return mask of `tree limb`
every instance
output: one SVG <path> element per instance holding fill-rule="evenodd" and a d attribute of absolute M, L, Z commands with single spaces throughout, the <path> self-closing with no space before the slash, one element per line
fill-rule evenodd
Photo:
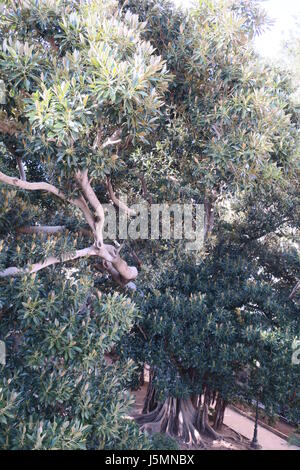
<path fill-rule="evenodd" d="M 0 171 L 0 182 L 2 182 L 15 187 L 26 190 L 31 190 L 35 191 L 40 190 L 49 192 L 55 195 L 61 199 L 72 204 L 77 207 L 80 208 L 84 215 L 87 222 L 95 233 L 95 226 L 94 219 L 86 203 L 86 202 L 82 196 L 76 199 L 68 199 L 63 192 L 62 192 L 57 188 L 55 186 L 45 182 L 29 182 L 13 177 L 8 176 Z"/>
<path fill-rule="evenodd" d="M 142 194 L 143 197 L 151 206 L 152 202 L 152 198 L 148 191 L 145 179 L 143 175 L 139 175 L 139 178 L 141 182 Z"/>
<path fill-rule="evenodd" d="M 103 208 L 88 180 L 88 170 L 86 169 L 82 171 L 78 170 L 76 174 L 76 179 L 81 187 L 82 190 L 86 198 L 89 202 L 93 208 L 96 214 L 96 218 L 94 228 L 95 238 L 95 242 L 98 247 L 101 247 L 103 244 L 103 233 L 104 221 L 105 217 Z"/>
<path fill-rule="evenodd" d="M 83 195 L 76 199 L 69 199 L 57 187 L 45 182 L 38 182 L 32 183 L 6 175 L 0 171 L 0 182 L 2 182 L 21 189 L 30 190 L 43 190 L 49 192 L 81 209 L 89 225 L 92 229 L 94 235 L 95 245 L 91 247 L 76 251 L 75 254 L 65 253 L 61 258 L 51 257 L 42 262 L 38 263 L 26 268 L 11 267 L 0 272 L 0 277 L 4 277 L 36 272 L 48 266 L 59 263 L 79 258 L 79 257 L 92 255 L 101 257 L 107 264 L 107 268 L 111 273 L 119 282 L 122 286 L 135 279 L 138 273 L 136 267 L 131 267 L 119 256 L 119 252 L 111 245 L 104 245 L 103 240 L 104 211 L 102 206 L 90 184 L 87 170 L 76 172 L 76 178 L 86 198 L 93 208 L 97 217 L 93 216 Z"/>
<path fill-rule="evenodd" d="M 95 238 L 96 232 L 95 221 L 93 215 L 90 210 L 84 197 L 81 195 L 80 197 L 71 201 L 74 205 L 81 209 L 86 220 L 92 231 Z"/>
<path fill-rule="evenodd" d="M 26 234 L 33 234 L 37 233 L 54 234 L 59 233 L 65 230 L 67 228 L 64 226 L 41 226 L 38 225 L 34 226 L 26 226 L 18 227 L 16 230 L 17 233 Z"/>
<path fill-rule="evenodd" d="M 97 265 L 101 271 L 105 272 L 106 271 L 110 274 L 112 278 L 120 287 L 124 288 L 124 287 L 128 288 L 132 290 L 136 290 L 136 285 L 131 281 L 122 277 L 117 270 L 113 267 L 112 263 L 107 262 L 103 261 L 101 265 Z M 129 268 L 132 269 L 136 269 L 133 267 Z M 134 271 L 131 272 L 134 274 Z M 134 277 L 131 278 L 134 279 Z"/>
<path fill-rule="evenodd" d="M 299 280 L 293 289 L 289 297 L 289 299 L 291 299 L 295 298 L 297 294 L 300 290 L 300 282 Z"/>
<path fill-rule="evenodd" d="M 25 268 L 10 267 L 0 272 L 0 278 L 25 274 L 32 274 L 52 265 L 68 261 L 77 259 L 81 257 L 92 256 L 100 256 L 100 250 L 94 246 L 90 246 L 90 247 L 79 250 L 74 253 L 67 253 L 63 254 L 60 258 L 56 257 L 50 257 L 42 262 L 36 263 L 32 265 Z"/>
<path fill-rule="evenodd" d="M 13 177 L 8 176 L 0 171 L 0 181 L 9 185 L 20 188 L 20 189 L 37 191 L 38 190 L 46 191 L 51 193 L 63 200 L 67 200 L 66 196 L 57 188 L 49 183 L 43 182 L 29 182 Z"/>
<path fill-rule="evenodd" d="M 17 157 L 17 162 L 20 175 L 20 179 L 24 181 L 26 181 L 26 176 L 24 166 L 22 160 L 22 158 L 21 157 Z"/>
<path fill-rule="evenodd" d="M 121 201 L 117 198 L 115 194 L 109 177 L 107 175 L 106 183 L 108 192 L 111 199 L 114 204 L 120 209 L 124 211 L 127 215 L 132 216 L 136 215 L 136 212 L 133 210 L 127 207 L 126 204 Z"/>

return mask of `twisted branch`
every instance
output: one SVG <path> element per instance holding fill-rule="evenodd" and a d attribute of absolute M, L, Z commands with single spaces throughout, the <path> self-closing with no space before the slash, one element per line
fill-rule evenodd
<path fill-rule="evenodd" d="M 128 208 L 127 205 L 118 199 L 115 194 L 109 177 L 107 175 L 106 183 L 108 192 L 111 199 L 115 206 L 116 206 L 129 216 L 133 216 L 137 214 L 136 213 L 133 209 Z"/>
<path fill-rule="evenodd" d="M 0 171 L 0 181 L 9 185 L 20 188 L 20 189 L 37 191 L 38 190 L 46 191 L 51 193 L 63 200 L 67 200 L 66 196 L 57 188 L 55 186 L 45 182 L 29 182 L 13 177 L 8 176 Z"/>
<path fill-rule="evenodd" d="M 104 211 L 102 206 L 90 184 L 88 177 L 88 170 L 77 172 L 75 177 L 81 188 L 84 195 L 76 199 L 69 199 L 57 188 L 49 183 L 43 182 L 32 183 L 16 178 L 11 177 L 0 172 L 0 181 L 18 188 L 28 190 L 43 190 L 49 192 L 81 209 L 86 220 L 92 230 L 95 240 L 95 244 L 91 247 L 76 251 L 75 253 L 65 253 L 60 258 L 56 257 L 49 257 L 44 261 L 25 268 L 10 267 L 0 272 L 0 277 L 12 276 L 27 273 L 33 273 L 51 265 L 79 258 L 85 256 L 99 256 L 103 261 L 105 268 L 119 284 L 123 286 L 136 278 L 138 273 L 136 268 L 128 266 L 126 262 L 120 258 L 119 252 L 114 246 L 103 244 Z M 35 233 L 43 231 L 45 233 L 55 233 L 64 230 L 64 226 L 47 227 L 43 226 L 41 227 L 24 227 L 19 229 L 19 233 Z M 90 203 L 95 212 L 95 217 L 90 210 L 87 201 Z"/>
<path fill-rule="evenodd" d="M 27 268 L 10 267 L 0 272 L 0 278 L 25 274 L 32 274 L 37 272 L 49 266 L 63 262 L 77 259 L 81 257 L 90 256 L 100 256 L 99 250 L 94 246 L 78 250 L 74 253 L 67 253 L 62 255 L 61 258 L 55 257 L 50 257 L 42 262 L 36 263 L 30 266 L 25 267 Z"/>
<path fill-rule="evenodd" d="M 77 171 L 76 175 L 76 179 L 80 186 L 86 198 L 94 209 L 96 216 L 94 220 L 94 228 L 95 242 L 98 247 L 103 246 L 103 233 L 104 221 L 105 217 L 103 208 L 88 180 L 88 169 L 81 171 Z"/>

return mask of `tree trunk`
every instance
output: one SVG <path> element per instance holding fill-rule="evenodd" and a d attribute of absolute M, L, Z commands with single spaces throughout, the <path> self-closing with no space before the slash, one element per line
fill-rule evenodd
<path fill-rule="evenodd" d="M 143 408 L 142 413 L 145 414 L 149 413 L 153 411 L 154 411 L 157 406 L 156 393 L 156 391 L 153 385 L 154 371 L 153 369 L 150 369 L 149 374 L 149 382 Z"/>
<path fill-rule="evenodd" d="M 212 391 L 204 385 L 202 396 L 201 394 L 192 395 L 188 400 L 170 397 L 161 403 L 157 403 L 156 399 L 156 392 L 153 383 L 154 371 L 152 368 L 149 373 L 149 383 L 147 393 L 145 399 L 142 415 L 136 416 L 137 423 L 141 425 L 142 429 L 150 433 L 155 433 L 157 432 L 166 433 L 173 437 L 182 439 L 184 443 L 191 445 L 199 445 L 206 448 L 201 438 L 201 434 L 206 435 L 216 440 L 223 438 L 213 428 L 209 423 L 209 406 L 216 401 L 217 418 L 215 414 L 214 426 L 217 425 L 216 430 L 223 422 L 224 413 L 226 404 L 216 391 Z"/>
<path fill-rule="evenodd" d="M 221 439 L 222 436 L 215 432 L 215 431 L 209 423 L 209 405 L 214 402 L 215 397 L 215 393 L 205 388 L 204 393 L 203 404 L 201 407 L 201 398 L 199 398 L 199 404 L 196 410 L 195 424 L 197 429 L 203 434 L 207 435 L 214 439 Z"/>
<path fill-rule="evenodd" d="M 221 429 L 223 424 L 225 411 L 227 403 L 226 402 L 220 395 L 218 395 L 215 408 L 214 420 L 213 427 L 215 430 L 219 430 Z"/>
<path fill-rule="evenodd" d="M 182 439 L 182 441 L 188 445 L 199 445 L 205 448 L 200 433 L 195 424 L 196 412 L 191 399 L 186 400 L 178 398 L 169 397 L 162 403 L 158 403 L 154 411 L 136 417 L 136 421 L 141 426 L 142 430 L 152 433 L 165 433 L 173 437 Z"/>
<path fill-rule="evenodd" d="M 144 371 L 143 369 L 140 375 L 139 382 L 138 386 L 139 384 L 139 388 L 140 387 L 144 386 L 145 382 L 144 375 Z"/>

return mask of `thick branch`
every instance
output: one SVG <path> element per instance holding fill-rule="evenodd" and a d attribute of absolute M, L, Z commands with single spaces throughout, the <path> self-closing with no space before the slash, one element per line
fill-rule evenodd
<path fill-rule="evenodd" d="M 10 267 L 0 272 L 0 278 L 25 274 L 32 274 L 52 265 L 77 259 L 81 257 L 92 256 L 101 256 L 100 253 L 101 249 L 97 249 L 94 245 L 90 247 L 78 250 L 74 253 L 67 253 L 63 254 L 60 258 L 56 257 L 50 257 L 42 262 L 36 263 L 32 265 L 25 268 Z"/>
<path fill-rule="evenodd" d="M 115 271 L 117 271 L 120 281 L 123 285 L 136 278 L 138 273 L 136 268 L 128 266 L 126 262 L 120 258 L 118 251 L 111 245 L 104 245 L 103 240 L 104 212 L 103 208 L 89 182 L 88 177 L 87 170 L 76 173 L 76 178 L 86 198 L 93 208 L 97 217 L 93 216 L 83 196 L 76 199 L 68 199 L 61 191 L 51 184 L 44 182 L 31 183 L 20 179 L 11 177 L 0 172 L 0 182 L 2 182 L 21 189 L 30 190 L 43 190 L 49 192 L 81 209 L 88 223 L 92 229 L 95 240 L 95 246 L 81 250 L 77 250 L 74 254 L 64 254 L 61 258 L 51 257 L 42 262 L 33 265 L 24 269 L 15 267 L 11 267 L 6 269 L 0 273 L 0 277 L 12 276 L 27 273 L 34 273 L 48 266 L 62 262 L 72 260 L 84 256 L 90 256 L 92 255 L 101 257 L 107 263 L 107 268 L 112 274 L 116 275 Z"/>
<path fill-rule="evenodd" d="M 97 246 L 99 247 L 103 245 L 103 233 L 104 221 L 105 217 L 103 208 L 88 180 L 88 170 L 78 171 L 76 174 L 76 179 L 80 185 L 85 196 L 93 208 L 96 214 L 95 227 L 94 225 L 95 237 L 95 241 Z"/>
<path fill-rule="evenodd" d="M 5 174 L 0 171 L 0 182 L 2 182 L 15 187 L 26 190 L 31 190 L 35 191 L 40 190 L 49 192 L 64 200 L 67 200 L 65 195 L 58 189 L 54 186 L 48 183 L 44 182 L 29 182 L 13 177 L 11 177 Z"/>
<path fill-rule="evenodd" d="M 85 200 L 82 196 L 76 199 L 69 199 L 57 188 L 55 186 L 45 182 L 29 182 L 13 177 L 8 176 L 0 171 L 0 181 L 9 185 L 22 189 L 35 191 L 40 190 L 49 192 L 55 195 L 61 199 L 81 209 L 85 218 L 91 228 L 95 233 L 95 225 L 93 216 L 90 211 Z"/>
<path fill-rule="evenodd" d="M 110 197 L 112 201 L 116 206 L 127 214 L 127 215 L 132 216 L 136 215 L 136 212 L 133 210 L 127 207 L 126 204 L 121 201 L 117 198 L 115 194 L 109 177 L 107 175 L 106 185 L 107 183 L 107 189 Z"/>
<path fill-rule="evenodd" d="M 131 281 L 122 278 L 122 277 L 117 270 L 113 267 L 112 263 L 107 262 L 103 261 L 101 265 L 98 265 L 101 271 L 105 272 L 106 271 L 110 274 L 112 278 L 120 287 L 124 288 L 124 287 L 128 288 L 132 290 L 136 290 L 136 285 Z M 130 269 L 131 273 L 131 279 L 135 279 L 137 272 L 135 267 L 127 267 Z"/>
<path fill-rule="evenodd" d="M 115 261 L 114 257 L 110 254 L 113 248 L 115 248 L 110 245 L 104 245 L 100 248 L 98 248 L 93 245 L 91 246 L 80 250 L 76 250 L 75 253 L 66 253 L 59 257 L 50 257 L 43 261 L 28 266 L 24 268 L 12 267 L 7 268 L 0 272 L 0 278 L 25 274 L 32 274 L 41 270 L 49 266 L 77 259 L 82 257 L 97 256 L 103 259 L 107 263 L 114 263 Z M 134 277 L 133 273 L 137 272 L 136 267 L 127 267 L 130 274 L 128 281 L 135 278 Z M 126 265 L 125 261 L 122 260 Z"/>
<path fill-rule="evenodd" d="M 105 267 L 114 279 L 117 275 L 121 277 L 120 278 L 121 283 L 125 284 L 129 281 L 136 279 L 138 272 L 136 267 L 132 266 L 128 266 L 126 262 L 120 257 L 119 252 L 114 246 L 110 245 L 105 245 L 105 247 L 112 259 L 110 262 L 106 260 Z M 119 279 L 117 282 L 120 284 Z"/>
<path fill-rule="evenodd" d="M 90 210 L 84 197 L 81 195 L 80 197 L 71 201 L 74 205 L 81 209 L 85 218 L 93 233 L 95 238 L 96 233 L 95 222 L 93 215 Z"/>

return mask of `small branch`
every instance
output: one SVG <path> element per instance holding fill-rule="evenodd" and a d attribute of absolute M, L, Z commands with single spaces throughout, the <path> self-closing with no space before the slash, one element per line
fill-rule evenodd
<path fill-rule="evenodd" d="M 147 336 L 143 330 L 140 325 L 137 324 L 137 327 L 142 334 L 145 340 L 147 341 L 148 337 L 147 339 Z"/>
<path fill-rule="evenodd" d="M 118 129 L 102 144 L 100 148 L 103 150 L 104 149 L 109 146 L 113 146 L 118 144 L 119 143 L 123 142 L 122 141 L 120 138 L 122 131 L 119 129 Z"/>
<path fill-rule="evenodd" d="M 17 161 L 18 167 L 19 168 L 20 178 L 22 181 L 26 181 L 26 176 L 24 166 L 22 160 L 22 158 L 21 157 L 17 157 Z"/>
<path fill-rule="evenodd" d="M 117 129 L 101 146 L 101 142 L 103 135 L 103 128 L 102 126 L 98 128 L 97 134 L 93 143 L 93 149 L 95 149 L 99 148 L 103 151 L 106 147 L 115 145 L 120 144 L 122 140 L 120 138 L 122 133 L 121 129 Z"/>
<path fill-rule="evenodd" d="M 152 198 L 148 191 L 144 176 L 143 175 L 139 175 L 139 178 L 141 182 L 142 194 L 143 198 L 151 205 L 152 203 Z"/>
<path fill-rule="evenodd" d="M 299 280 L 293 289 L 289 297 L 289 299 L 294 299 L 292 298 L 296 297 L 297 294 L 300 290 L 300 282 Z"/>
<path fill-rule="evenodd" d="M 126 204 L 119 200 L 116 196 L 113 189 L 110 179 L 107 175 L 106 183 L 108 192 L 111 199 L 114 204 L 120 209 L 125 212 L 128 216 L 132 216 L 136 215 L 136 212 L 133 210 L 127 207 Z"/>
<path fill-rule="evenodd" d="M 16 152 L 14 145 L 8 142 L 6 142 L 5 145 L 8 150 L 15 156 L 17 163 L 21 180 L 26 181 L 26 175 L 22 159 Z"/>
<path fill-rule="evenodd" d="M 139 257 L 134 249 L 130 244 L 129 247 L 129 248 L 133 257 L 140 268 L 142 265 L 142 261 Z"/>
<path fill-rule="evenodd" d="M 26 226 L 18 227 L 16 230 L 17 233 L 24 234 L 34 234 L 38 233 L 53 234 L 59 233 L 65 230 L 67 228 L 64 226 L 40 226 L 36 225 L 38 226 Z"/>
<path fill-rule="evenodd" d="M 139 267 L 143 266 L 142 265 L 142 261 L 141 260 L 133 249 L 131 249 L 131 252 L 133 256 Z"/>

